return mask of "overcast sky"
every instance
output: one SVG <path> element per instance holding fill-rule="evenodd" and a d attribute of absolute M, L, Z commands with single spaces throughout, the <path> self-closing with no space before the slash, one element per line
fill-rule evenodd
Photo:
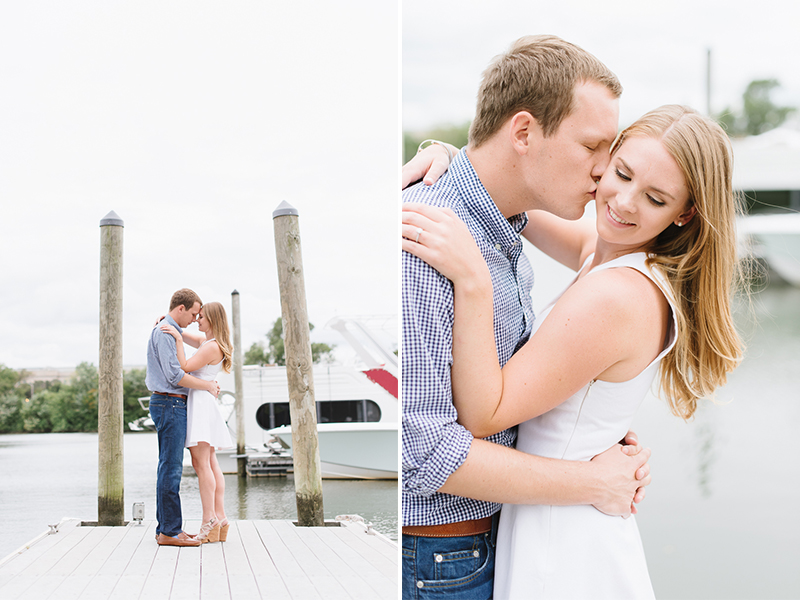
<path fill-rule="evenodd" d="M 204 301 L 220 300 L 229 308 L 231 291 L 241 292 L 244 348 L 261 339 L 280 312 L 271 212 L 284 200 L 299 209 L 309 315 L 319 331 L 332 316 L 397 314 L 399 114 L 399 10 L 396 4 L 361 0 L 334 3 L 240 1 L 227 3 L 137 1 L 111 3 L 97 1 L 6 2 L 0 9 L 0 216 L 0 363 L 14 368 L 71 367 L 82 361 L 98 362 L 100 220 L 112 209 L 124 220 L 124 364 L 144 365 L 147 337 L 155 317 L 166 312 L 172 291 L 184 286 L 194 288 Z"/>
<path fill-rule="evenodd" d="M 756 79 L 777 78 L 783 86 L 774 97 L 778 103 L 800 106 L 800 48 L 797 31 L 800 20 L 800 2 L 789 0 L 665 0 L 650 1 L 632 0 L 513 0 L 441 2 L 403 1 L 403 121 L 406 130 L 419 130 L 440 123 L 460 124 L 472 119 L 481 73 L 495 55 L 505 52 L 512 41 L 526 34 L 552 33 L 577 44 L 596 55 L 618 75 L 624 87 L 619 122 L 625 126 L 647 111 L 665 103 L 681 103 L 706 111 L 706 49 L 712 49 L 712 111 L 719 111 L 730 105 L 738 105 L 749 81 Z"/>

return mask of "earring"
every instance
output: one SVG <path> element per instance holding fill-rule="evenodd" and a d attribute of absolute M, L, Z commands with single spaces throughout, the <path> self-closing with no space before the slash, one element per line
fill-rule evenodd
<path fill-rule="evenodd" d="M 678 222 L 675 224 L 679 227 L 682 227 L 683 226 L 683 222 Z"/>

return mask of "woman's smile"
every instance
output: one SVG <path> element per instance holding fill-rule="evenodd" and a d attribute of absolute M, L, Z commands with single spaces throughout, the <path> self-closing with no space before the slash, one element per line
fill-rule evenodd
<path fill-rule="evenodd" d="M 629 226 L 634 224 L 623 219 L 615 212 L 611 209 L 610 205 L 607 205 L 608 213 L 609 218 L 614 222 L 624 226 Z"/>

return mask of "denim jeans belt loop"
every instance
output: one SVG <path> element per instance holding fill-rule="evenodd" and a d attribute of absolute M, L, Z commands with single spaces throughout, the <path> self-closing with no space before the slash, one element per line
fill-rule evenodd
<path fill-rule="evenodd" d="M 185 400 L 187 399 L 187 395 L 181 394 L 168 393 L 160 392 L 155 392 L 155 394 L 160 395 L 179 398 Z"/>
<path fill-rule="evenodd" d="M 483 518 L 440 525 L 428 526 L 406 526 L 402 527 L 402 531 L 403 535 L 427 537 L 459 537 L 482 534 L 491 531 L 492 527 L 492 516 Z"/>

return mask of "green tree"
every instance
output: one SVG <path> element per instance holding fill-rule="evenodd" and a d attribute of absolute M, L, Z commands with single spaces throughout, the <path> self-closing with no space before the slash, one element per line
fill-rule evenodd
<path fill-rule="evenodd" d="M 48 432 L 52 431 L 51 408 L 44 391 L 34 395 L 30 398 L 26 397 L 20 408 L 20 417 L 22 421 L 22 431 L 36 433 Z"/>
<path fill-rule="evenodd" d="M 271 364 L 285 366 L 285 349 L 283 335 L 282 317 L 279 317 L 273 324 L 271 329 L 266 335 L 268 342 L 266 348 L 262 342 L 252 344 L 249 350 L 245 354 L 243 363 L 247 365 L 256 364 L 260 365 Z M 329 360 L 332 356 L 332 352 L 335 347 L 324 343 L 311 343 L 312 362 L 316 364 L 324 360 Z M 309 331 L 313 330 L 315 326 L 309 322 Z"/>
<path fill-rule="evenodd" d="M 743 95 L 743 110 L 739 113 L 728 107 L 716 117 L 730 135 L 757 135 L 778 127 L 783 124 L 788 116 L 797 110 L 795 107 L 778 106 L 773 101 L 771 97 L 773 90 L 781 86 L 777 79 L 752 80 L 748 85 Z"/>
<path fill-rule="evenodd" d="M 145 384 L 146 373 L 146 369 L 133 369 L 123 374 L 123 417 L 124 429 L 128 429 L 127 424 L 145 415 L 145 414 L 138 402 L 138 398 L 151 395 Z"/>
<path fill-rule="evenodd" d="M 0 393 L 0 433 L 18 432 L 23 431 L 23 425 L 22 410 L 24 402 L 24 398 L 20 397 L 16 390 L 13 389 Z"/>
<path fill-rule="evenodd" d="M 460 125 L 440 126 L 424 132 L 404 132 L 403 137 L 403 163 L 407 162 L 416 154 L 419 144 L 426 139 L 434 139 L 448 142 L 460 149 L 468 143 L 468 134 L 470 123 L 467 122 Z"/>
<path fill-rule="evenodd" d="M 76 369 L 76 373 L 68 386 L 59 386 L 55 389 L 51 388 L 41 394 L 47 403 L 49 409 L 48 414 L 51 421 L 52 431 L 96 431 L 98 420 L 98 375 L 96 367 L 90 363 L 82 362 Z"/>
<path fill-rule="evenodd" d="M 21 375 L 16 370 L 9 368 L 4 365 L 0 364 L 0 394 L 13 390 L 21 379 Z"/>
<path fill-rule="evenodd" d="M 267 364 L 268 362 L 266 350 L 262 342 L 257 342 L 252 344 L 249 350 L 244 354 L 243 361 L 245 365 L 257 365 L 262 366 Z"/>

